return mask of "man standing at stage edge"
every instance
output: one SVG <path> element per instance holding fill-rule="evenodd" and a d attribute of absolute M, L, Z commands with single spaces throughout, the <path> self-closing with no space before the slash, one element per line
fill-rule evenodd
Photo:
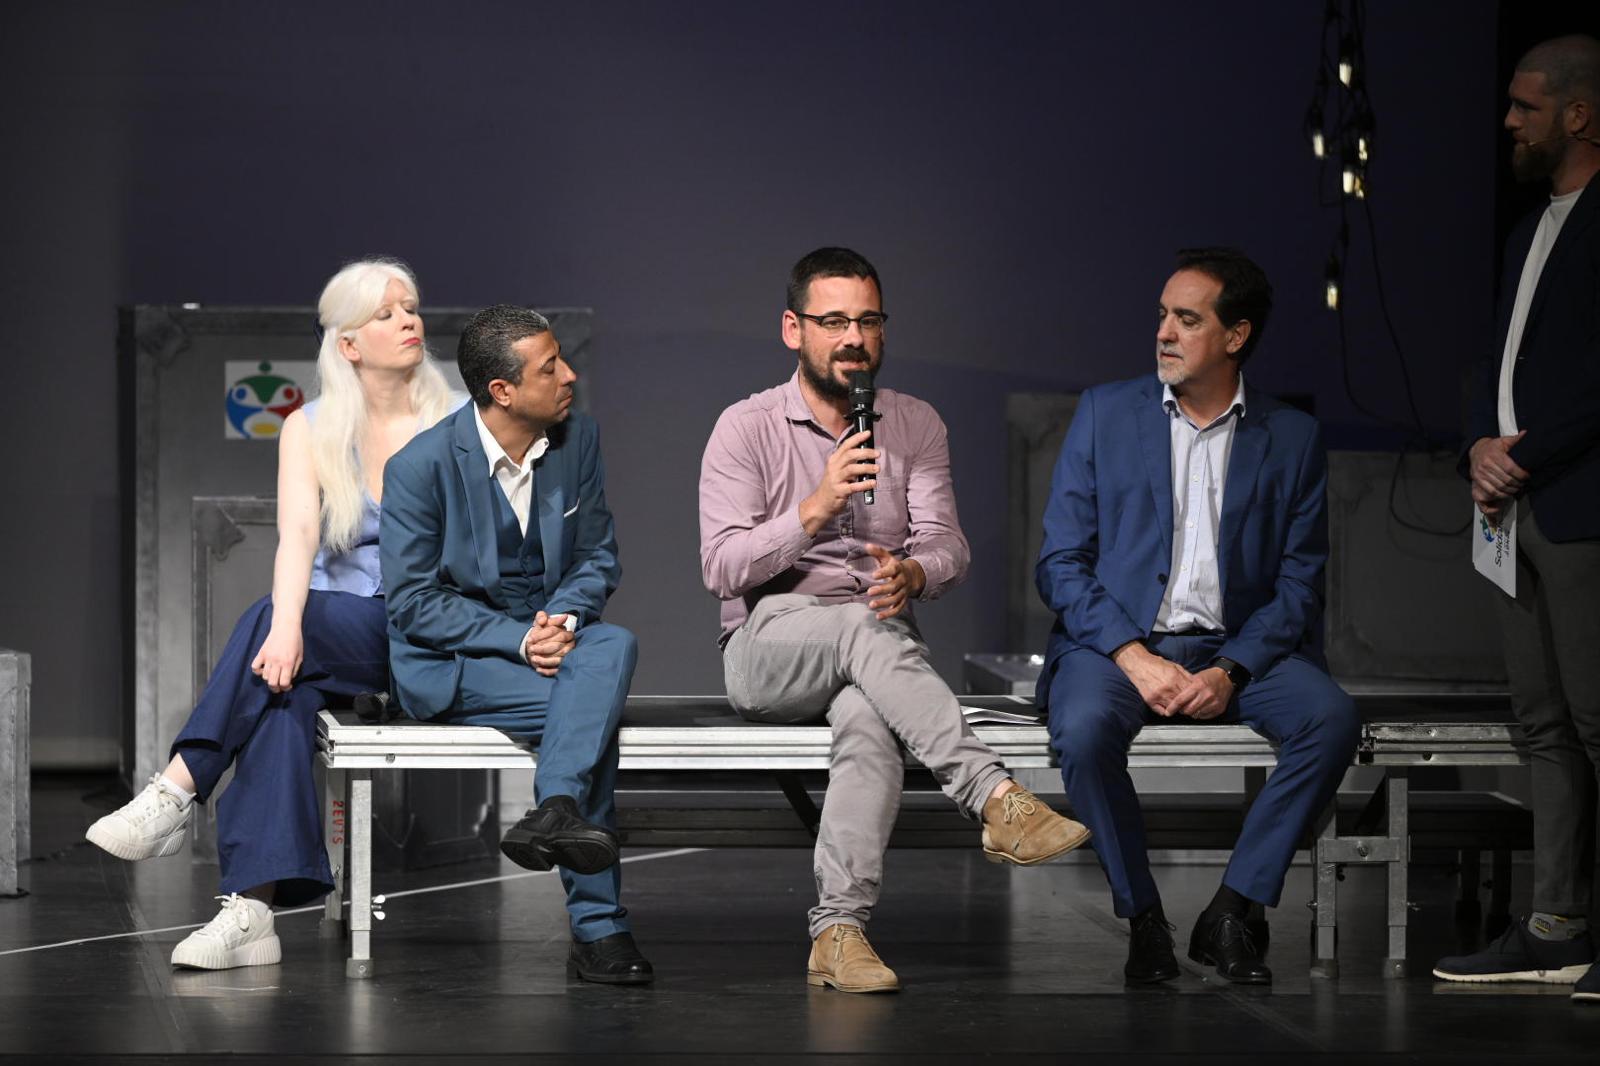
<path fill-rule="evenodd" d="M 1141 985 L 1178 977 L 1171 932 L 1149 864 L 1140 804 L 1128 771 L 1128 749 L 1144 724 L 1241 721 L 1277 744 L 1277 765 L 1246 817 L 1217 894 L 1195 922 L 1187 953 L 1233 983 L 1266 984 L 1272 979 L 1246 923 L 1251 903 L 1277 907 L 1287 869 L 1308 826 L 1327 807 L 1354 755 L 1360 724 L 1352 701 L 1327 674 L 1319 639 L 1327 545 L 1325 453 L 1316 420 L 1247 385 L 1241 371 L 1265 329 L 1272 293 L 1262 269 L 1230 248 L 1183 251 L 1158 300 L 1155 374 L 1087 390 L 1080 399 L 1053 475 L 1035 580 L 1042 599 L 1056 616 L 1038 689 L 1074 812 L 1088 824 L 1113 893 L 1115 913 L 1132 924 L 1126 980 Z"/>
<path fill-rule="evenodd" d="M 1600 765 L 1600 176 L 1600 40 L 1572 35 L 1538 44 L 1519 61 L 1511 81 L 1504 125 L 1511 132 L 1513 169 L 1519 181 L 1550 181 L 1552 198 L 1542 210 L 1523 220 L 1508 238 L 1500 289 L 1496 344 L 1478 374 L 1461 468 L 1486 522 L 1513 526 L 1517 545 L 1514 597 L 1492 588 L 1503 637 L 1514 712 L 1525 730 L 1532 771 L 1534 830 L 1533 912 L 1478 954 L 1442 959 L 1434 976 L 1453 981 L 1576 983 L 1573 999 L 1600 1001 L 1600 969 L 1587 923 L 1593 891 L 1597 769 Z"/>
<path fill-rule="evenodd" d="M 998 757 L 973 735 L 955 697 L 931 666 L 912 612 L 913 600 L 931 600 L 964 577 L 970 552 L 957 520 L 945 426 L 930 406 L 894 390 L 875 390 L 878 419 L 870 431 L 856 432 L 848 418 L 851 372 L 877 375 L 884 353 L 885 315 L 877 272 L 862 256 L 844 248 L 821 248 L 802 258 L 792 271 L 781 326 L 784 343 L 799 354 L 797 371 L 787 382 L 735 404 L 721 414 L 704 453 L 699 491 L 703 580 L 721 600 L 721 640 L 728 699 L 745 718 L 767 722 L 829 721 L 833 733 L 830 778 L 813 862 L 819 897 L 808 918 L 812 943 L 807 982 L 850 992 L 894 991 L 900 982 L 867 942 L 863 932 L 879 894 L 885 851 L 901 798 L 905 750 L 929 768 L 961 811 L 982 822 L 983 851 L 993 861 L 1033 866 L 1084 843 L 1088 831 L 1052 811 L 1011 779 Z"/>

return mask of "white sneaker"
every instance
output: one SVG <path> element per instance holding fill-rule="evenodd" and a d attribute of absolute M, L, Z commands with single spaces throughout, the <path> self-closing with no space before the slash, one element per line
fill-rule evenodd
<path fill-rule="evenodd" d="M 127 860 L 135 860 L 172 855 L 182 847 L 194 806 L 163 786 L 159 772 L 142 791 L 121 808 L 97 820 L 86 832 L 86 838 L 112 855 Z"/>
<path fill-rule="evenodd" d="M 222 910 L 205 926 L 192 933 L 175 947 L 171 960 L 172 966 L 214 970 L 245 966 L 275 964 L 281 960 L 281 944 L 274 931 L 274 919 L 270 909 L 266 909 L 263 917 L 247 899 L 237 894 L 215 897 L 223 902 Z"/>

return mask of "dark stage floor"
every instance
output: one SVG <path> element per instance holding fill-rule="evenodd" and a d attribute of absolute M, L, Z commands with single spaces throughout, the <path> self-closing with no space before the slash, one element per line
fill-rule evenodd
<path fill-rule="evenodd" d="M 282 914 L 276 922 L 286 955 L 281 965 L 208 973 L 171 971 L 171 946 L 214 913 L 215 868 L 190 865 L 187 855 L 129 865 L 73 841 L 111 803 L 83 798 L 99 781 L 46 779 L 34 789 L 34 853 L 53 856 L 24 866 L 27 898 L 0 901 L 0 1054 L 244 1061 L 281 1056 L 458 1061 L 477 1057 L 546 1055 L 571 1061 L 728 1062 L 1027 1059 L 1075 1062 L 1393 1058 L 1402 1061 L 1593 1061 L 1600 1046 L 1600 1007 L 1570 1003 L 1565 987 L 1505 986 L 1486 990 L 1435 983 L 1423 963 L 1456 948 L 1451 871 L 1414 866 L 1411 952 L 1417 977 L 1387 983 L 1382 977 L 1382 874 L 1353 870 L 1341 891 L 1342 976 L 1332 983 L 1308 978 L 1308 868 L 1296 867 L 1272 927 L 1276 985 L 1265 991 L 1231 988 L 1187 963 L 1181 980 L 1154 990 L 1124 991 L 1125 924 L 1114 919 L 1099 868 L 1081 862 L 1019 871 L 990 865 L 972 851 L 893 851 L 873 941 L 908 986 L 899 995 L 858 997 L 806 986 L 804 914 L 812 895 L 808 853 L 798 850 L 628 852 L 625 884 L 638 938 L 660 975 L 654 987 L 622 990 L 569 981 L 564 972 L 566 929 L 557 882 L 504 863 L 481 862 L 376 878 L 387 918 L 375 927 L 376 980 L 346 981 L 341 943 L 320 938 L 316 912 Z M 1167 866 L 1157 870 L 1182 948 L 1194 915 L 1216 886 L 1220 866 Z M 1525 907 L 1527 886 L 1519 882 L 1514 900 Z"/>

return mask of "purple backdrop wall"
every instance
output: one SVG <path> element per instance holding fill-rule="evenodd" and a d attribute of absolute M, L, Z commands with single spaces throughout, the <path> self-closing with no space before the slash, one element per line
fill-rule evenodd
<path fill-rule="evenodd" d="M 92 761 L 117 731 L 118 511 L 115 465 L 114 306 L 130 302 L 307 303 L 340 260 L 379 250 L 409 258 L 436 306 L 515 300 L 593 305 L 600 330 L 593 381 L 627 574 L 611 615 L 644 638 L 636 691 L 719 690 L 714 603 L 698 584 L 694 491 L 701 444 L 721 406 L 787 376 L 792 362 L 776 331 L 787 265 L 818 243 L 850 243 L 877 261 L 894 321 L 886 381 L 935 402 L 951 426 L 957 488 L 976 559 L 968 583 L 923 616 L 942 668 L 953 677 L 962 651 L 997 650 L 1003 627 L 1003 394 L 1018 389 L 1067 390 L 1148 370 L 1154 301 L 1178 245 L 1231 242 L 1252 251 L 1278 284 L 1279 310 L 1251 374 L 1269 390 L 1312 394 L 1337 443 L 1375 440 L 1345 398 L 1320 280 L 1335 220 L 1316 203 L 1313 164 L 1298 131 L 1314 72 L 1321 3 L 813 3 L 390 3 L 27 3 L 8 7 L 0 48 L 0 118 L 9 160 L 1 169 L 0 407 L 9 521 L 0 524 L 0 642 L 34 652 L 36 746 L 42 762 Z M 1366 42 L 1380 135 L 1372 185 L 1391 303 L 1433 426 L 1455 427 L 1460 363 L 1480 350 L 1490 321 L 1497 119 L 1494 3 L 1373 5 Z M 1399 379 L 1359 257 L 1349 288 L 1355 385 L 1365 404 L 1400 414 Z"/>

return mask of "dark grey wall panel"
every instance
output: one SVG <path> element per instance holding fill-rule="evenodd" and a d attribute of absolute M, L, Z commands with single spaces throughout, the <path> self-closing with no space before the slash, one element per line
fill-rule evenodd
<path fill-rule="evenodd" d="M 1468 523 L 1471 504 L 1466 483 L 1455 470 L 1455 455 L 1409 455 L 1402 464 L 1395 454 L 1334 451 L 1330 456 L 1329 497 L 1330 536 L 1333 549 L 1328 570 L 1327 647 L 1330 668 L 1340 676 L 1504 682 L 1506 675 L 1498 625 L 1491 610 L 1493 586 L 1472 568 Z"/>

